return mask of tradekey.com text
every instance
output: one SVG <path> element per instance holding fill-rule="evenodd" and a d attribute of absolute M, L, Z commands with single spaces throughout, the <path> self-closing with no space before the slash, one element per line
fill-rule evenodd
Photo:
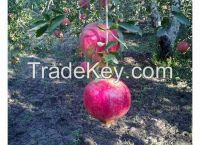
<path fill-rule="evenodd" d="M 100 69 L 99 68 L 99 62 L 98 62 L 94 65 L 90 66 L 89 62 L 88 64 L 87 62 L 86 68 L 79 66 L 73 67 L 71 62 L 69 62 L 67 66 L 59 67 L 61 66 L 42 66 L 40 62 L 28 62 L 27 64 L 31 66 L 32 70 L 32 78 L 34 79 L 37 77 L 44 79 L 44 78 L 48 77 L 51 79 L 59 79 L 61 78 L 66 79 L 70 79 L 74 78 L 79 79 L 87 78 L 88 79 L 92 76 L 95 78 L 101 78 L 106 79 L 110 78 L 114 76 L 116 79 L 118 82 L 124 73 L 124 67 L 119 68 L 114 66 L 115 67 L 109 67 L 107 66 Z M 173 76 L 173 71 L 171 67 L 157 67 L 153 68 L 149 66 L 147 66 L 143 68 L 136 66 L 134 67 L 133 67 L 129 75 L 126 74 L 125 78 L 129 78 L 131 77 L 135 79 L 145 78 L 146 79 L 150 79 L 154 77 L 158 78 L 159 79 L 171 79 Z M 37 72 L 41 72 L 40 74 Z M 37 70 L 40 69 L 40 71 Z"/>

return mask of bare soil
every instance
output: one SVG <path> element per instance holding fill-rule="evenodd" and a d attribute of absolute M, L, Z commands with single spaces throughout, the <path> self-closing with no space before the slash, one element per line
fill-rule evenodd
<path fill-rule="evenodd" d="M 132 95 L 132 107 L 126 116 L 117 121 L 115 125 L 108 127 L 103 126 L 99 121 L 91 117 L 84 109 L 82 95 L 84 88 L 89 81 L 85 79 L 80 80 L 74 79 L 59 79 L 53 80 L 48 78 L 42 79 L 39 76 L 32 80 L 32 68 L 26 63 L 35 61 L 39 62 L 44 66 L 63 66 L 67 64 L 71 61 L 77 66 L 83 60 L 75 55 L 78 42 L 77 37 L 67 36 L 67 40 L 60 44 L 56 47 L 52 47 L 45 58 L 33 55 L 21 58 L 19 64 L 15 65 L 9 64 L 9 97 L 8 101 L 9 105 L 9 145 L 192 145 L 192 139 L 191 123 L 192 115 L 192 95 L 191 88 L 181 86 L 181 83 L 176 85 L 170 84 L 164 81 L 156 79 L 135 79 L 123 77 L 122 80 L 127 84 L 131 91 Z M 151 65 L 150 58 L 151 56 L 147 53 L 137 53 L 129 50 L 124 53 L 124 58 L 123 62 L 127 71 L 134 65 Z M 41 70 L 37 69 L 38 75 Z"/>

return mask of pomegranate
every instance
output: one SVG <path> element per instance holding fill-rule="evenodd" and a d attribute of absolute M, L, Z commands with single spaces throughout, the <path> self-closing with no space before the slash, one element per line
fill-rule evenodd
<path fill-rule="evenodd" d="M 68 18 L 64 18 L 64 19 L 61 24 L 61 26 L 66 26 L 70 25 L 71 22 L 70 21 Z"/>
<path fill-rule="evenodd" d="M 180 41 L 177 45 L 177 50 L 182 53 L 183 53 L 187 52 L 190 47 L 191 46 L 187 43 L 189 42 L 183 41 L 181 43 Z"/>
<path fill-rule="evenodd" d="M 88 8 L 90 5 L 90 0 L 79 0 L 79 6 L 82 8 Z"/>
<path fill-rule="evenodd" d="M 79 16 L 79 20 L 82 21 L 86 20 L 87 16 L 86 14 L 80 14 Z"/>
<path fill-rule="evenodd" d="M 94 54 L 93 53 L 91 57 L 94 62 L 98 62 L 102 61 L 102 58 L 99 54 L 95 53 Z"/>
<path fill-rule="evenodd" d="M 90 58 L 92 58 L 93 54 L 96 53 L 104 52 L 106 47 L 106 26 L 103 24 L 91 23 L 87 25 L 86 25 L 84 29 L 82 31 L 80 37 L 80 47 L 85 55 Z M 109 42 L 114 41 L 116 41 L 116 45 L 115 45 L 110 48 L 109 47 L 109 52 L 116 52 L 119 50 L 120 46 L 120 45 L 116 38 L 114 37 L 118 37 L 118 33 L 117 30 L 108 30 L 108 38 Z"/>
<path fill-rule="evenodd" d="M 63 38 L 64 37 L 64 33 L 63 32 L 59 30 L 55 30 L 54 32 L 54 36 L 56 36 L 58 38 Z"/>
<path fill-rule="evenodd" d="M 86 73 L 87 71 L 87 69 L 88 65 L 87 67 L 88 62 L 84 61 L 86 62 L 82 62 L 80 65 L 80 67 L 82 67 Z"/>
<path fill-rule="evenodd" d="M 106 0 L 99 0 L 99 2 L 101 7 L 105 7 L 106 5 Z M 107 3 L 109 3 L 109 0 L 107 0 Z"/>
<path fill-rule="evenodd" d="M 63 9 L 64 13 L 71 13 L 71 9 L 66 7 Z"/>
<path fill-rule="evenodd" d="M 129 110 L 131 105 L 131 95 L 129 90 L 127 86 L 121 81 L 116 82 L 116 80 L 112 78 L 110 79 L 105 79 L 95 80 L 89 83 L 86 87 L 84 91 L 83 98 L 84 96 L 84 105 L 86 109 L 94 118 L 98 119 L 104 123 L 109 123 L 115 121 L 120 118 L 124 116 Z"/>
<path fill-rule="evenodd" d="M 123 18 L 119 18 L 118 21 L 120 23 L 124 22 L 124 19 Z"/>

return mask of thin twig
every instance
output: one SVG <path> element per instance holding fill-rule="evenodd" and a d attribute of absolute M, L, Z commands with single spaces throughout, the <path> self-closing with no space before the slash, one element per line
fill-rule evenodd
<path fill-rule="evenodd" d="M 52 0 L 50 0 L 48 4 L 47 10 L 48 9 L 49 10 L 51 4 L 54 5 L 54 1 Z"/>

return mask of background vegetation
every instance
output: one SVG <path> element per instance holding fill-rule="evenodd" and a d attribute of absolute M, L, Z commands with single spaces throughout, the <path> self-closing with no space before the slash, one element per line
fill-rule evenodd
<path fill-rule="evenodd" d="M 172 54 L 165 59 L 161 59 L 158 51 L 159 47 L 158 36 L 159 28 L 166 28 L 170 27 L 170 19 L 173 14 L 172 7 L 172 0 L 112 0 L 113 6 L 110 4 L 110 13 L 109 17 L 115 27 L 119 27 L 123 34 L 123 40 L 128 48 L 122 52 L 123 60 L 120 60 L 120 65 L 126 65 L 126 71 L 122 78 L 130 88 L 133 100 L 131 109 L 126 117 L 118 121 L 117 125 L 109 129 L 103 127 L 86 113 L 82 105 L 83 103 L 81 98 L 84 88 L 88 81 L 70 80 L 31 79 L 31 70 L 27 65 L 27 61 L 40 61 L 42 65 L 55 66 L 53 65 L 62 66 L 66 64 L 70 61 L 74 62 L 74 65 L 79 65 L 84 59 L 79 56 L 79 35 L 82 29 L 86 24 L 97 21 L 104 23 L 104 14 L 100 9 L 98 4 L 95 0 L 91 0 L 90 9 L 79 8 L 78 1 L 74 0 L 9 0 L 9 9 L 8 13 L 9 27 L 9 34 L 8 38 L 9 44 L 9 108 L 9 139 L 10 145 L 19 144 L 34 145 L 32 144 L 49 145 L 80 145 L 84 144 L 95 145 L 113 144 L 126 145 L 134 144 L 138 145 L 147 144 L 192 144 L 191 136 L 192 132 L 191 126 L 192 108 L 192 8 L 192 0 L 180 0 L 180 13 L 176 12 L 176 17 L 181 23 L 180 30 L 172 48 Z M 171 66 L 173 69 L 173 79 L 169 80 L 157 80 L 154 78 L 151 80 L 142 79 L 136 80 L 131 78 L 127 80 L 125 77 L 132 67 L 137 65 L 142 66 L 150 65 L 154 67 L 159 66 Z M 151 3 L 156 2 L 159 11 L 162 19 L 162 25 L 157 29 L 152 22 Z M 180 53 L 177 49 L 177 44 L 185 39 L 190 45 L 190 49 L 185 53 Z M 71 24 L 64 27 L 59 26 L 62 21 L 63 15 L 69 19 Z M 64 38 L 59 38 L 54 35 L 55 30 L 59 30 L 64 34 Z M 87 14 L 86 20 L 79 20 L 80 14 Z M 129 33 L 123 32 L 129 29 Z"/>

